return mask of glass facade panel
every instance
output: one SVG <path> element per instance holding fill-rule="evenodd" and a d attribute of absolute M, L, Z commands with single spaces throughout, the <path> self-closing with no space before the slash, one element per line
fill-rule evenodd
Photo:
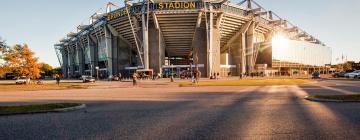
<path fill-rule="evenodd" d="M 311 43 L 302 41 L 288 40 L 283 39 L 279 42 L 273 42 L 272 44 L 273 60 L 278 60 L 286 62 L 297 63 L 308 65 L 317 66 L 323 66 L 326 64 L 331 64 L 331 54 L 332 56 L 331 48 L 326 46 Z"/>
<path fill-rule="evenodd" d="M 106 39 L 102 38 L 101 38 L 99 43 L 98 41 L 98 60 L 101 61 L 106 61 L 107 57 L 107 50 L 105 42 L 105 40 Z"/>
<path fill-rule="evenodd" d="M 91 58 L 90 51 L 90 47 L 86 47 L 84 48 L 85 56 L 85 64 L 89 64 L 91 59 L 89 58 Z"/>

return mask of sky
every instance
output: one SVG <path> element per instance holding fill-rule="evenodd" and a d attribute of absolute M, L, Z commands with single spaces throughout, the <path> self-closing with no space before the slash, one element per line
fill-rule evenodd
<path fill-rule="evenodd" d="M 0 0 L 0 37 L 6 40 L 8 45 L 21 44 L 25 43 L 29 45 L 41 62 L 45 62 L 53 66 L 60 66 L 53 46 L 64 36 L 71 31 L 75 31 L 77 25 L 88 22 L 88 17 L 101 8 L 105 9 L 105 6 L 109 1 L 117 5 L 121 6 L 123 2 L 118 0 L 25 0 Z M 332 48 L 332 63 L 334 64 L 339 62 L 337 58 L 341 59 L 342 55 L 347 56 L 348 60 L 360 61 L 360 45 L 358 42 L 360 39 L 360 28 L 356 28 L 360 23 L 360 0 L 348 0 L 344 1 L 334 0 L 254 0 L 266 9 L 273 11 L 278 15 L 296 25 L 322 41 L 328 46 Z M 233 4 L 241 0 L 232 0 Z"/>

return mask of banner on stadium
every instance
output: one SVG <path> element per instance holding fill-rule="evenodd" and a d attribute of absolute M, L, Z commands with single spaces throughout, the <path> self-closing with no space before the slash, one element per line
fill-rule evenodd
<path fill-rule="evenodd" d="M 203 2 L 199 1 L 193 2 L 189 1 L 185 2 L 178 1 L 174 1 L 172 2 L 166 2 L 154 3 L 150 3 L 149 7 L 149 11 L 166 10 L 185 10 L 198 9 L 202 9 L 203 7 Z M 108 21 L 111 20 L 121 17 L 126 16 L 127 14 L 125 7 L 123 8 L 121 8 L 112 12 L 107 15 L 107 19 Z M 141 13 L 143 5 L 134 5 L 129 8 L 129 12 L 131 15 L 137 13 Z"/>

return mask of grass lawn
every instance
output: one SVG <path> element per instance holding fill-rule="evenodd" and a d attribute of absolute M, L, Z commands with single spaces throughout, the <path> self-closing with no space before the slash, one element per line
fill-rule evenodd
<path fill-rule="evenodd" d="M 49 111 L 53 111 L 56 109 L 60 109 L 72 107 L 79 106 L 82 104 L 78 103 L 53 103 L 51 104 L 43 104 L 31 105 L 13 106 L 0 106 L 0 115 L 13 114 L 29 113 L 42 112 Z"/>
<path fill-rule="evenodd" d="M 354 94 L 352 95 L 318 95 L 310 96 L 310 98 L 324 99 L 331 100 L 349 101 L 360 101 L 360 94 Z"/>
<path fill-rule="evenodd" d="M 189 82 L 183 82 L 178 85 L 182 87 L 187 86 L 258 86 L 277 85 L 288 85 L 303 84 L 312 82 L 312 80 L 300 79 L 246 79 L 242 80 L 223 80 L 205 81 L 200 81 L 198 84 L 194 85 L 193 83 Z"/>
<path fill-rule="evenodd" d="M 8 83 L 10 82 L 4 83 L 0 83 L 0 90 L 3 91 L 10 91 L 23 90 L 27 91 L 36 90 L 52 90 L 71 89 L 85 89 L 89 87 L 95 85 L 92 83 L 82 83 L 81 81 L 79 82 L 62 82 L 59 87 L 59 85 L 55 84 L 55 82 L 45 83 L 41 85 L 34 84 L 24 85 L 17 85 L 14 83 Z"/>

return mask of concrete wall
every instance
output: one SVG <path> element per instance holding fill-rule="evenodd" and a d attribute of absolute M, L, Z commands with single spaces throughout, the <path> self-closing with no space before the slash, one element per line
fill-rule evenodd
<path fill-rule="evenodd" d="M 119 72 L 119 68 L 118 68 L 119 66 L 118 61 L 119 53 L 118 48 L 119 50 L 118 43 L 118 39 L 120 39 L 116 36 L 113 36 L 112 41 L 112 59 L 113 65 L 112 63 L 113 69 L 113 74 L 118 74 Z"/>
<path fill-rule="evenodd" d="M 241 43 L 242 45 L 241 35 L 238 40 L 235 41 L 231 44 L 229 44 L 230 50 L 230 55 L 229 53 L 230 57 L 229 57 L 230 59 L 229 64 L 232 65 L 236 65 L 236 68 L 233 72 L 232 70 L 232 75 L 236 75 L 236 76 L 240 75 L 241 71 L 241 66 L 242 62 L 241 58 L 242 52 L 242 47 Z"/>
<path fill-rule="evenodd" d="M 212 70 L 212 74 L 215 73 L 220 73 L 220 63 L 221 59 L 220 50 L 220 36 L 219 36 L 220 34 L 219 29 L 214 28 L 213 31 L 212 36 L 213 42 L 212 40 L 213 45 L 213 49 L 211 55 L 213 55 L 212 58 L 213 58 L 212 63 L 213 63 Z"/>
<path fill-rule="evenodd" d="M 150 69 L 153 69 L 154 73 L 161 73 L 162 71 L 162 65 L 164 65 L 165 51 L 165 43 L 162 36 L 160 31 L 156 29 L 153 23 L 150 23 L 149 26 L 149 48 L 149 55 Z"/>
<path fill-rule="evenodd" d="M 200 72 L 202 77 L 207 77 L 208 73 L 207 72 L 208 63 L 207 58 L 208 58 L 207 53 L 207 46 L 206 31 L 205 24 L 202 24 L 202 26 L 196 29 L 194 39 L 194 46 L 195 52 L 197 52 L 198 64 L 204 64 L 204 67 L 199 67 Z M 194 55 L 196 55 L 196 53 L 194 53 Z M 195 57 L 197 56 L 193 56 Z M 195 63 L 196 65 L 196 62 Z"/>

